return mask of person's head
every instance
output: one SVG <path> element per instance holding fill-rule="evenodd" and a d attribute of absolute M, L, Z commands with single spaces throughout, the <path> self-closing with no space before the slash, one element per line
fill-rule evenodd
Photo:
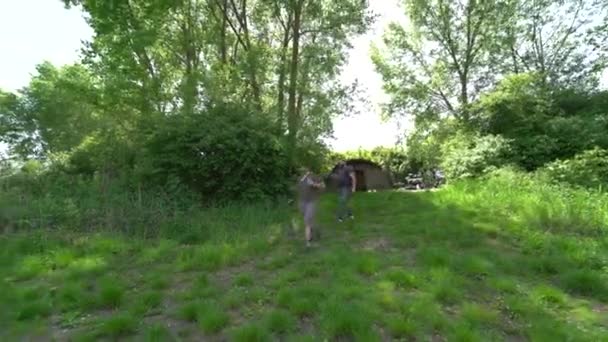
<path fill-rule="evenodd" d="M 346 166 L 346 162 L 344 160 L 340 160 L 337 165 L 338 165 L 339 168 L 341 168 L 345 166 Z"/>
<path fill-rule="evenodd" d="M 299 168 L 299 173 L 301 174 L 305 174 L 310 172 L 310 168 L 306 167 L 307 166 L 303 166 Z"/>

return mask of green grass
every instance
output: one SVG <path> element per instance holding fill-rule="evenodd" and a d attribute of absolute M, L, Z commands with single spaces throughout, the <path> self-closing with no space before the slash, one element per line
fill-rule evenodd
<path fill-rule="evenodd" d="M 236 342 L 264 342 L 270 340 L 270 335 L 264 326 L 259 323 L 250 323 L 243 326 L 236 328 L 232 333 L 232 340 Z"/>
<path fill-rule="evenodd" d="M 276 334 L 282 334 L 290 332 L 296 329 L 296 318 L 288 312 L 284 310 L 274 310 L 268 313 L 265 317 L 265 324 L 268 330 Z"/>
<path fill-rule="evenodd" d="M 154 310 L 159 308 L 161 306 L 163 299 L 163 294 L 156 290 L 150 290 L 141 294 L 136 300 L 133 311 L 141 315 L 145 315 L 150 313 Z"/>
<path fill-rule="evenodd" d="M 197 320 L 200 326 L 205 333 L 213 334 L 219 332 L 227 325 L 229 321 L 229 317 L 227 313 L 221 307 L 216 304 L 210 304 L 212 303 L 200 306 L 197 312 Z"/>
<path fill-rule="evenodd" d="M 117 314 L 107 319 L 103 320 L 99 328 L 99 335 L 103 336 L 112 337 L 118 337 L 131 335 L 137 331 L 138 324 L 138 320 L 134 317 L 130 315 L 126 314 Z"/>
<path fill-rule="evenodd" d="M 0 235 L 0 325 L 1 340 L 26 340 L 41 336 L 79 340 L 142 340 L 151 341 L 215 339 L 236 341 L 399 340 L 497 341 L 505 340 L 558 341 L 599 341 L 608 334 L 608 197 L 601 193 L 556 187 L 524 175 L 504 171 L 497 176 L 484 180 L 460 182 L 436 192 L 401 193 L 397 192 L 358 193 L 353 200 L 357 220 L 340 225 L 334 222 L 335 194 L 323 197 L 318 218 L 324 230 L 321 242 L 307 250 L 303 245 L 303 237 L 286 232 L 292 218 L 286 208 L 254 205 L 202 209 L 179 224 L 161 228 L 168 230 L 162 239 L 141 239 L 112 232 L 84 233 L 39 230 Z"/>
<path fill-rule="evenodd" d="M 237 276 L 234 282 L 235 285 L 237 286 L 244 287 L 248 287 L 252 285 L 253 285 L 254 281 L 253 276 L 249 274 L 241 274 Z"/>
<path fill-rule="evenodd" d="M 150 342 L 154 342 L 173 341 L 172 337 L 171 332 L 166 326 L 159 324 L 155 324 L 146 328 L 143 332 L 144 340 Z"/>
<path fill-rule="evenodd" d="M 115 277 L 109 276 L 104 278 L 99 281 L 99 303 L 102 307 L 106 308 L 110 308 L 114 309 L 119 307 L 123 302 L 125 294 L 125 289 L 120 280 Z"/>

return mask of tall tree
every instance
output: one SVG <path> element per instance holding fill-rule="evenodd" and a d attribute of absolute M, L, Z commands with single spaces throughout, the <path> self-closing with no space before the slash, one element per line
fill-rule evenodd
<path fill-rule="evenodd" d="M 394 23 L 390 25 L 384 39 L 387 51 L 383 54 L 376 46 L 373 50 L 372 58 L 385 83 L 384 88 L 393 98 L 387 109 L 390 114 L 404 111 L 419 115 L 431 113 L 448 113 L 465 122 L 469 120 L 468 104 L 476 98 L 480 90 L 488 86 L 493 78 L 488 58 L 493 49 L 503 17 L 504 9 L 508 7 L 508 2 L 499 0 L 480 1 L 474 0 L 459 0 L 455 1 L 441 0 L 405 0 L 405 9 L 411 24 L 408 28 Z"/>
<path fill-rule="evenodd" d="M 68 151 L 81 143 L 86 136 L 97 129 L 100 121 L 97 108 L 100 101 L 95 78 L 83 65 L 69 65 L 58 69 L 48 62 L 44 62 L 36 67 L 37 73 L 32 79 L 27 87 L 20 90 L 18 94 L 0 93 L 0 125 L 2 140 L 11 145 L 13 152 L 25 157 L 40 156 L 51 153 Z"/>
<path fill-rule="evenodd" d="M 596 87 L 598 73 L 606 64 L 605 33 L 600 30 L 606 20 L 607 2 L 598 1 L 572 0 L 559 1 L 551 0 L 460 0 L 456 1 L 438 0 L 428 1 L 406 0 L 404 4 L 410 23 L 409 28 L 392 23 L 385 35 L 386 50 L 375 47 L 373 51 L 373 60 L 384 81 L 384 88 L 392 98 L 386 107 L 388 114 L 405 113 L 413 114 L 419 119 L 429 118 L 434 122 L 438 115 L 450 115 L 465 123 L 471 120 L 470 103 L 478 98 L 479 92 L 495 84 L 497 80 L 511 73 L 530 72 L 541 75 L 541 79 L 545 84 L 557 87 Z"/>
<path fill-rule="evenodd" d="M 543 82 L 558 87 L 596 87 L 600 70 L 606 66 L 606 54 L 608 49 L 605 45 L 606 34 L 602 27 L 608 17 L 608 2 L 596 0 L 567 0 L 563 1 L 547 0 L 519 0 L 515 2 L 509 19 L 505 26 L 506 40 L 504 41 L 503 54 L 496 54 L 497 62 L 505 65 L 505 71 L 514 73 L 531 72 L 540 75 Z M 499 58 L 503 58 L 504 62 L 500 63 Z"/>
<path fill-rule="evenodd" d="M 147 118 L 177 113 L 198 113 L 214 106 L 230 103 L 248 109 L 254 115 L 261 115 L 276 124 L 278 134 L 286 137 L 285 142 L 291 151 L 296 151 L 301 131 L 308 130 L 306 137 L 316 133 L 315 139 L 331 130 L 330 118 L 337 114 L 333 105 L 322 111 L 318 104 L 322 101 L 336 104 L 351 93 L 336 84 L 338 73 L 345 60 L 350 37 L 365 31 L 372 20 L 366 2 L 358 0 L 205 0 L 160 1 L 130 0 L 123 1 L 64 0 L 70 5 L 82 5 L 96 34 L 93 40 L 87 47 L 87 62 L 104 81 L 104 89 L 113 90 L 114 108 L 107 108 L 113 112 L 130 111 L 129 120 L 149 121 Z M 332 89 L 324 94 L 317 89 Z"/>

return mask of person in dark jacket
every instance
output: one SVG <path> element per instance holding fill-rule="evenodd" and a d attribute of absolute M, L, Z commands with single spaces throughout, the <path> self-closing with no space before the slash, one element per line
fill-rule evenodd
<path fill-rule="evenodd" d="M 345 218 L 355 219 L 351 208 L 347 205 L 353 193 L 356 191 L 356 179 L 354 170 L 352 166 L 348 165 L 342 160 L 338 164 L 337 174 L 339 203 L 338 204 L 337 220 L 342 223 Z"/>

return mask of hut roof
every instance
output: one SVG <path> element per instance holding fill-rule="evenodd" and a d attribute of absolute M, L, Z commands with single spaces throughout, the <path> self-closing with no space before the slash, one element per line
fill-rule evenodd
<path fill-rule="evenodd" d="M 352 159 L 344 160 L 347 165 L 355 166 L 358 165 L 367 165 L 378 169 L 382 169 L 382 167 L 378 164 L 372 161 L 365 159 L 359 158 L 356 158 Z M 332 173 L 336 171 L 339 165 L 335 165 L 332 170 Z"/>

